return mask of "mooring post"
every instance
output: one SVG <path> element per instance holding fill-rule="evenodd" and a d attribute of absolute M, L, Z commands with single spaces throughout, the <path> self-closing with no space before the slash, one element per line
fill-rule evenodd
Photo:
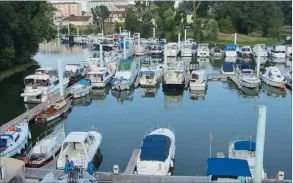
<path fill-rule="evenodd" d="M 58 59 L 58 69 L 59 81 L 60 95 L 61 97 L 64 96 L 63 80 L 63 71 L 62 60 L 60 59 Z"/>
<path fill-rule="evenodd" d="M 258 45 L 258 50 L 257 54 L 258 52 L 257 59 L 257 77 L 260 77 L 260 45 Z"/>

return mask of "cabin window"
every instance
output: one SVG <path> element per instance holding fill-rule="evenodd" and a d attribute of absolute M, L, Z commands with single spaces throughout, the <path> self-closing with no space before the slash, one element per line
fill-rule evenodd
<path fill-rule="evenodd" d="M 17 135 L 17 136 L 14 141 L 17 142 L 18 138 L 19 140 L 20 135 Z"/>
<path fill-rule="evenodd" d="M 153 79 L 154 77 L 154 75 L 146 75 L 146 79 Z"/>
<path fill-rule="evenodd" d="M 55 86 L 59 84 L 59 80 L 57 80 L 53 82 Z"/>
<path fill-rule="evenodd" d="M 192 79 L 196 79 L 197 80 L 198 79 L 198 75 L 197 74 L 193 74 L 192 77 Z"/>

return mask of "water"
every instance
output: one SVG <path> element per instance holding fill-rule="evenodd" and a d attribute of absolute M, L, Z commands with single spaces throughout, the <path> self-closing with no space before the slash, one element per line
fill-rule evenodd
<path fill-rule="evenodd" d="M 208 82 L 208 90 L 204 99 L 192 99 L 188 90 L 178 94 L 167 95 L 162 92 L 162 86 L 152 93 L 147 93 L 141 88 L 119 94 L 109 90 L 95 94 L 92 99 L 88 97 L 74 101 L 72 111 L 63 122 L 66 123 L 66 133 L 73 131 L 87 131 L 94 127 L 103 134 L 103 140 L 100 148 L 103 155 L 103 160 L 99 168 L 100 171 L 111 171 L 114 164 L 118 164 L 121 170 L 124 170 L 134 149 L 139 148 L 144 135 L 152 128 L 157 126 L 168 127 L 175 130 L 176 137 L 176 175 L 206 175 L 207 161 L 209 157 L 210 131 L 214 137 L 211 148 L 212 156 L 216 156 L 216 152 L 224 152 L 227 157 L 229 142 L 238 136 L 243 137 L 255 136 L 257 123 L 257 105 L 267 105 L 267 120 L 264 161 L 264 167 L 269 177 L 275 177 L 277 171 L 283 170 L 287 179 L 291 179 L 291 112 L 292 108 L 291 104 L 292 94 L 288 89 L 285 94 L 274 88 L 263 89 L 257 97 L 245 95 L 236 89 L 231 82 Z M 20 95 L 23 88 L 23 78 L 36 68 L 32 68 L 28 71 L 16 74 L 0 83 L 0 93 L 1 125 L 27 109 Z M 43 66 L 57 67 L 57 59 L 61 58 L 64 63 L 77 63 L 87 58 L 90 54 L 87 49 L 73 48 L 70 54 L 70 48 L 64 48 L 67 52 L 59 54 L 50 54 L 39 53 L 34 58 Z M 218 73 L 224 60 L 215 60 L 199 61 L 200 67 L 205 69 L 207 73 Z M 35 137 L 50 127 L 33 124 L 31 126 L 32 136 Z M 287 70 L 290 63 L 278 64 L 280 68 Z M 255 63 L 251 65 L 255 68 Z"/>

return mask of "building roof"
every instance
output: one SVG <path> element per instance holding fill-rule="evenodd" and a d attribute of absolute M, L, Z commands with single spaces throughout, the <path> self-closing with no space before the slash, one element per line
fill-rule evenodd
<path fill-rule="evenodd" d="M 233 176 L 237 177 L 242 176 L 247 177 L 251 177 L 251 174 L 247 160 L 236 159 L 224 158 L 209 158 L 207 162 L 208 162 L 208 166 L 207 175 L 210 176 L 210 175 L 215 176 L 228 177 Z"/>
<path fill-rule="evenodd" d="M 61 4 L 79 4 L 81 3 L 73 2 L 52 2 L 50 3 L 54 5 Z"/>
<path fill-rule="evenodd" d="M 89 19 L 93 16 L 69 16 L 65 18 L 64 17 L 63 21 L 76 21 L 79 22 L 77 21 L 81 22 L 85 22 L 89 21 Z"/>

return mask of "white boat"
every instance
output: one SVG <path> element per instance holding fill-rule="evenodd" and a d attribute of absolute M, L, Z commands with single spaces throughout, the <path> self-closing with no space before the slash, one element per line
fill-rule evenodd
<path fill-rule="evenodd" d="M 191 72 L 191 76 L 189 84 L 189 89 L 192 91 L 199 91 L 197 90 L 205 91 L 207 88 L 207 81 L 205 77 L 205 73 L 204 70 L 194 70 Z"/>
<path fill-rule="evenodd" d="M 92 175 L 88 172 L 86 172 L 82 169 L 78 167 L 74 167 L 74 168 L 67 173 L 67 174 L 60 177 L 55 177 L 53 173 L 54 172 L 51 172 L 44 176 L 44 177 L 40 183 L 78 183 L 98 183 L 99 181 Z"/>
<path fill-rule="evenodd" d="M 151 46 L 151 50 L 149 50 L 149 55 L 150 53 L 152 57 L 162 57 L 164 53 L 164 51 L 161 45 L 159 44 L 153 44 L 155 45 Z"/>
<path fill-rule="evenodd" d="M 24 149 L 25 149 L 25 147 L 31 137 L 31 135 L 29 129 L 28 122 L 23 122 L 19 124 L 11 127 L 10 127 L 6 130 L 0 134 L 0 156 L 3 157 L 12 157 L 18 154 L 21 154 L 21 150 Z"/>
<path fill-rule="evenodd" d="M 86 78 L 90 80 L 92 88 L 102 88 L 106 87 L 106 85 L 110 83 L 112 78 L 115 75 L 112 72 L 105 67 L 96 67 L 92 69 L 87 73 L 87 77 Z"/>
<path fill-rule="evenodd" d="M 135 55 L 138 56 L 142 56 L 146 54 L 146 50 L 142 47 L 138 47 L 135 52 Z"/>
<path fill-rule="evenodd" d="M 220 157 L 218 158 L 209 158 L 207 161 L 207 175 L 209 178 L 209 182 L 222 183 L 246 183 L 253 182 L 251 173 L 249 167 L 248 163 L 246 160 L 230 158 Z"/>
<path fill-rule="evenodd" d="M 143 141 L 139 154 L 136 166 L 136 172 L 134 172 L 138 174 L 149 175 L 171 175 L 171 170 L 174 166 L 175 152 L 175 134 L 170 130 L 166 128 L 160 128 L 155 130 L 146 136 Z"/>
<path fill-rule="evenodd" d="M 270 51 L 269 55 L 274 58 L 286 58 L 286 46 L 284 45 L 274 45 Z"/>
<path fill-rule="evenodd" d="M 130 89 L 133 85 L 138 75 L 139 70 L 138 69 L 138 65 L 136 60 L 130 59 L 122 59 L 119 64 L 118 69 L 114 77 L 114 81 L 112 84 L 112 89 L 121 90 L 126 90 Z"/>
<path fill-rule="evenodd" d="M 167 90 L 174 90 L 172 89 L 178 90 L 176 89 L 180 90 L 184 89 L 185 85 L 185 80 L 184 75 L 185 71 L 184 64 L 183 62 L 177 62 L 175 66 L 172 67 L 167 69 L 164 71 L 163 84 L 163 88 Z"/>
<path fill-rule="evenodd" d="M 183 43 L 180 48 L 181 53 L 181 57 L 192 57 L 192 44 L 190 43 Z"/>
<path fill-rule="evenodd" d="M 90 81 L 85 79 L 83 79 L 78 82 L 80 83 L 78 83 L 71 88 L 71 94 L 73 98 L 78 98 L 83 97 L 87 95 L 92 91 L 92 87 Z"/>
<path fill-rule="evenodd" d="M 217 47 L 212 47 L 214 48 L 211 48 L 210 52 L 211 56 L 216 57 L 222 57 L 223 55 L 222 50 L 221 49 Z"/>
<path fill-rule="evenodd" d="M 166 48 L 166 50 L 164 50 L 164 54 L 168 55 L 166 56 L 169 57 L 177 57 L 177 56 L 179 52 L 178 46 L 177 43 L 171 42 L 169 43 L 167 43 Z"/>
<path fill-rule="evenodd" d="M 149 67 L 151 68 L 142 69 L 140 72 L 140 86 L 143 87 L 154 87 L 159 83 L 160 75 L 156 69 Z"/>
<path fill-rule="evenodd" d="M 268 52 L 266 48 L 266 45 L 264 44 L 259 44 L 255 45 L 252 49 L 253 54 L 256 58 L 258 55 L 258 47 L 260 47 L 260 51 L 259 53 L 260 57 L 268 57 Z"/>
<path fill-rule="evenodd" d="M 236 49 L 237 45 L 233 44 L 227 44 L 225 45 L 224 56 L 227 57 L 235 57 L 236 59 L 237 55 Z"/>
<path fill-rule="evenodd" d="M 242 46 L 238 51 L 238 55 L 241 57 L 245 58 L 249 58 L 252 54 L 252 50 L 250 46 Z"/>
<path fill-rule="evenodd" d="M 69 78 L 69 85 L 75 84 L 77 82 L 82 78 L 85 77 L 87 70 L 82 64 L 66 64 L 65 67 L 65 76 Z"/>
<path fill-rule="evenodd" d="M 254 70 L 251 69 L 248 63 L 244 62 L 243 62 L 236 67 L 236 71 L 237 71 L 240 82 L 240 85 L 245 87 L 248 88 L 258 88 L 261 83 L 260 79 L 257 77 L 254 71 Z"/>
<path fill-rule="evenodd" d="M 285 88 L 286 80 L 286 79 L 280 71 L 279 68 L 272 66 L 268 67 L 266 67 L 265 70 L 264 74 L 261 77 L 262 81 L 267 84 L 271 86 L 277 87 L 280 88 Z"/>
<path fill-rule="evenodd" d="M 234 63 L 230 62 L 225 62 L 221 68 L 220 73 L 225 75 L 234 74 L 235 74 L 235 68 Z"/>
<path fill-rule="evenodd" d="M 59 154 L 62 143 L 65 138 L 66 134 L 65 136 L 64 124 L 59 125 L 53 132 L 52 130 L 50 134 L 39 141 L 37 141 L 35 145 L 30 149 L 28 149 L 29 151 L 22 159 L 25 163 L 27 168 L 28 167 L 38 168 L 43 166 L 55 158 Z"/>
<path fill-rule="evenodd" d="M 140 41 L 141 44 L 148 44 L 149 42 L 147 39 L 143 38 L 141 38 Z"/>
<path fill-rule="evenodd" d="M 256 143 L 252 141 L 246 140 L 237 140 L 239 139 L 232 141 L 229 144 L 229 158 L 245 160 L 248 162 L 249 167 L 252 178 L 254 177 L 254 173 L 256 157 L 255 156 L 256 147 Z M 267 179 L 266 172 L 265 174 L 264 169 L 262 169 L 262 179 Z"/>
<path fill-rule="evenodd" d="M 38 103 L 45 102 L 47 99 L 48 95 L 50 95 L 57 92 L 58 91 L 60 86 L 59 82 L 59 78 L 58 78 L 56 69 L 52 68 L 41 68 L 36 70 L 35 74 L 30 75 L 26 77 L 25 77 L 24 81 L 25 85 L 24 93 L 21 94 L 22 97 L 24 97 L 24 102 L 33 103 Z M 67 87 L 69 83 L 69 79 L 65 77 L 63 79 L 63 87 L 65 88 Z"/>
<path fill-rule="evenodd" d="M 287 45 L 286 48 L 286 57 L 291 58 L 292 58 L 292 46 L 291 45 Z"/>
<path fill-rule="evenodd" d="M 98 132 L 94 131 L 90 131 L 88 132 L 70 132 L 65 139 L 62 144 L 61 151 L 57 161 L 57 169 L 64 169 L 64 168 L 66 161 L 66 156 L 68 156 L 69 160 L 69 161 L 73 161 L 74 165 L 77 166 L 87 169 L 88 163 L 92 161 L 97 153 L 102 140 L 102 135 Z"/>
<path fill-rule="evenodd" d="M 207 43 L 200 43 L 199 45 L 198 43 L 197 50 L 197 57 L 209 57 L 210 55 L 210 53 L 209 48 Z"/>
<path fill-rule="evenodd" d="M 103 52 L 103 59 L 105 64 L 109 63 L 113 63 L 113 62 L 115 63 L 119 61 L 120 56 L 117 52 L 113 51 L 106 51 L 108 52 Z"/>

